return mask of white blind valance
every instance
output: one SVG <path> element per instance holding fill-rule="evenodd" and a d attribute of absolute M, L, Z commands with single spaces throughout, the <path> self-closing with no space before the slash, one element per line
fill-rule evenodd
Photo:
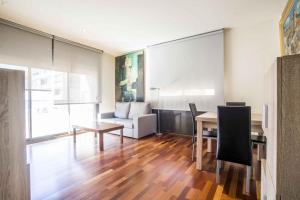
<path fill-rule="evenodd" d="M 51 67 L 52 63 L 52 39 L 49 37 L 47 37 L 30 32 L 17 28 L 4 24 L 0 23 L 0 63 L 5 64 L 15 65 L 22 66 L 27 66 L 43 68 L 47 68 Z"/>

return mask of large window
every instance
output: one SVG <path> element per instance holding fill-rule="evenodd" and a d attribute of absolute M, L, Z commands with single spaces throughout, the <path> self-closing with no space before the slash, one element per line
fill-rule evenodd
<path fill-rule="evenodd" d="M 94 104 L 73 104 L 71 105 L 70 106 L 70 118 L 71 124 L 80 124 L 84 125 L 85 124 L 89 124 L 94 121 L 95 121 L 96 115 L 96 105 Z"/>
<path fill-rule="evenodd" d="M 21 67 L 8 65 L 0 65 L 0 68 L 12 69 L 25 71 L 25 88 L 26 138 L 28 139 L 42 137 L 64 133 L 68 133 L 72 124 L 84 124 L 96 120 L 96 102 L 90 102 L 90 97 L 93 90 L 90 86 L 89 81 L 87 76 L 83 74 L 74 74 L 45 69 Z"/>
<path fill-rule="evenodd" d="M 29 138 L 43 137 L 60 133 L 64 133 L 70 130 L 71 121 L 78 121 L 75 123 L 80 123 L 89 120 L 95 120 L 95 109 L 97 102 L 101 101 L 101 90 L 99 77 L 102 51 L 100 50 L 45 33 L 39 32 L 26 27 L 5 21 L 0 20 L 0 39 L 1 37 L 0 62 L 11 65 L 2 65 L 3 68 L 18 69 L 26 71 L 26 137 Z"/>
<path fill-rule="evenodd" d="M 31 109 L 32 115 L 32 137 L 38 137 L 60 133 L 68 132 L 69 128 L 69 118 L 68 105 L 59 105 L 56 103 L 67 100 L 67 73 L 41 69 L 31 68 L 31 99 L 32 105 Z"/>

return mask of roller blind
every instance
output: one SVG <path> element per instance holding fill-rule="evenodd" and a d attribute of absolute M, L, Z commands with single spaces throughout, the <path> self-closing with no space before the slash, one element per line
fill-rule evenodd
<path fill-rule="evenodd" d="M 56 103 L 98 103 L 101 101 L 100 78 L 101 69 L 100 64 L 101 55 L 102 51 L 70 41 L 20 25 L 4 20 L 0 19 L 0 63 L 5 64 L 28 67 L 37 69 L 44 69 L 41 73 L 36 72 L 37 84 L 41 84 L 42 76 L 47 76 L 49 80 L 52 80 L 52 85 L 56 85 L 61 84 L 57 81 L 60 77 L 64 77 L 61 83 L 65 84 L 62 96 L 59 100 L 55 100 Z"/>
<path fill-rule="evenodd" d="M 5 64 L 15 65 L 22 66 L 27 66 L 44 68 L 48 68 L 52 66 L 52 60 L 51 62 L 52 54 L 51 50 L 52 46 L 52 41 L 50 37 L 40 35 L 17 28 L 4 24 L 0 23 L 0 63 Z"/>
<path fill-rule="evenodd" d="M 158 90 L 152 91 L 148 90 L 151 88 L 159 88 L 160 95 L 159 98 L 160 107 L 164 109 L 170 109 L 189 110 L 188 103 L 192 102 L 196 103 L 198 109 L 206 111 L 215 111 L 218 104 L 219 105 L 224 104 L 224 46 L 223 31 L 221 30 L 215 32 L 174 41 L 150 47 L 146 49 L 146 60 L 147 72 L 146 76 L 147 84 L 146 82 L 148 100 L 153 101 L 157 101 Z"/>
<path fill-rule="evenodd" d="M 101 101 L 101 92 L 99 83 L 100 83 L 99 77 L 100 71 L 100 59 L 101 53 L 97 52 L 58 40 L 54 40 L 54 53 L 53 68 L 56 70 L 66 71 L 69 75 L 68 79 L 69 87 L 69 103 L 96 103 Z"/>

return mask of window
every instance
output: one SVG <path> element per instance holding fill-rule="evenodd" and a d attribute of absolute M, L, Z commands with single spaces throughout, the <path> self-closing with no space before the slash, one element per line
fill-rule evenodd
<path fill-rule="evenodd" d="M 23 67 L 7 65 L 0 65 L 0 68 L 19 70 L 25 70 L 25 108 L 26 130 L 26 139 L 48 136 L 56 134 L 65 133 L 69 132 L 71 124 L 84 124 L 96 120 L 96 106 L 95 102 L 90 102 L 90 98 L 93 93 L 93 88 L 91 88 L 89 83 L 90 81 L 86 75 L 63 72 L 45 69 Z M 70 97 L 70 93 L 72 94 L 73 99 Z"/>
<path fill-rule="evenodd" d="M 0 67 L 11 69 L 20 69 L 26 71 L 26 95 L 25 99 L 26 105 L 26 138 L 42 137 L 63 132 L 69 131 L 70 125 L 70 115 L 74 116 L 78 115 L 76 120 L 80 122 L 81 120 L 94 119 L 96 103 L 100 101 L 101 91 L 99 86 L 100 58 L 102 51 L 76 43 L 44 33 L 40 34 L 34 31 L 26 31 L 23 26 L 7 23 L 0 23 L 0 33 L 1 39 L 0 58 L 1 62 L 13 64 L 17 66 L 7 65 L 0 65 Z M 84 108 L 84 118 L 79 117 L 80 113 L 78 111 Z"/>
<path fill-rule="evenodd" d="M 96 105 L 94 104 L 71 104 L 70 107 L 70 118 L 71 124 L 79 124 L 83 125 L 85 124 L 89 124 L 94 121 L 95 121 L 96 117 Z"/>
<path fill-rule="evenodd" d="M 67 99 L 67 73 L 41 69 L 31 68 L 31 87 L 32 87 L 31 91 L 32 109 L 31 108 L 32 116 L 32 137 L 40 137 L 53 134 L 64 133 L 69 131 L 69 114 L 67 105 L 58 105 L 57 102 L 63 101 Z"/>
<path fill-rule="evenodd" d="M 94 89 L 97 88 L 97 84 L 96 80 L 92 77 L 85 74 L 71 73 L 69 75 L 69 80 L 70 98 L 70 102 L 73 103 L 87 103 L 87 102 L 91 103 L 95 103 L 97 94 L 96 95 L 97 90 Z"/>

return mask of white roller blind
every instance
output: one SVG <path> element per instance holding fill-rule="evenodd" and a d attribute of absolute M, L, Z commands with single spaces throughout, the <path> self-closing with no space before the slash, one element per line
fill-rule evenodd
<path fill-rule="evenodd" d="M 58 70 L 69 72 L 69 103 L 96 103 L 101 101 L 101 92 L 99 84 L 100 64 L 100 58 L 101 54 L 97 52 L 71 44 L 62 41 L 54 40 L 54 56 L 53 69 Z"/>
<path fill-rule="evenodd" d="M 51 50 L 52 44 L 51 38 L 40 35 L 23 30 L 4 24 L 0 23 L 0 63 L 5 64 L 24 66 L 36 67 L 43 68 L 47 68 L 51 67 L 52 63 L 51 58 L 52 58 L 52 54 Z"/>
<path fill-rule="evenodd" d="M 156 101 L 158 90 L 154 91 L 149 90 L 151 87 L 160 88 L 160 94 L 159 99 L 160 107 L 166 109 L 171 109 L 188 110 L 188 103 L 192 102 L 196 103 L 198 110 L 211 111 L 215 111 L 218 104 L 219 105 L 224 104 L 224 46 L 223 31 L 218 31 L 209 34 L 192 37 L 163 44 L 150 47 L 146 49 L 146 77 L 147 96 L 149 101 Z"/>
<path fill-rule="evenodd" d="M 101 101 L 100 73 L 100 61 L 101 51 L 60 38 L 41 32 L 31 29 L 27 27 L 3 20 L 0 20 L 0 63 L 46 70 L 48 79 L 52 79 L 52 85 L 66 84 L 62 87 L 67 88 L 62 95 L 65 98 L 60 98 L 60 100 L 55 103 L 97 103 Z M 64 72 L 67 77 L 67 81 L 57 81 L 59 74 L 54 72 Z M 37 82 L 45 80 L 41 77 L 37 77 Z M 46 76 L 43 71 L 41 74 Z"/>

